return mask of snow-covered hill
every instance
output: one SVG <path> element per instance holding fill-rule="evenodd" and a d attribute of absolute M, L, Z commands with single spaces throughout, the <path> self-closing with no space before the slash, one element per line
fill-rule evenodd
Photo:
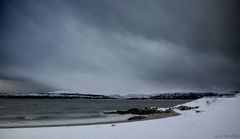
<path fill-rule="evenodd" d="M 115 95 L 108 95 L 110 96 L 104 95 L 97 95 L 95 94 L 76 91 L 67 91 L 62 90 L 58 91 L 47 92 L 33 93 L 0 93 L 0 98 L 72 98 L 91 99 L 196 99 L 204 97 L 222 97 L 226 96 L 230 97 L 235 96 L 235 95 L 240 93 L 240 91 L 235 91 L 222 94 L 218 93 L 208 92 L 185 92 L 169 93 L 157 94 L 153 95 L 141 94 L 131 94 L 122 96 L 117 94 Z"/>
<path fill-rule="evenodd" d="M 82 94 L 78 92 L 61 91 L 55 91 L 53 92 L 34 93 L 0 93 L 0 98 L 72 98 L 89 99 L 111 99 L 110 97 L 103 95 L 87 94 Z"/>

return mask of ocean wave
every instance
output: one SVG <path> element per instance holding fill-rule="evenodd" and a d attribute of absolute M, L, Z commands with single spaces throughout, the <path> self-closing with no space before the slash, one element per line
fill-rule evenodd
<path fill-rule="evenodd" d="M 48 119 L 52 119 L 55 117 L 47 116 L 9 116 L 7 117 L 1 117 L 0 120 L 12 121 L 16 121 L 29 120 L 41 120 Z"/>
<path fill-rule="evenodd" d="M 69 114 L 71 115 L 54 115 L 56 116 L 52 115 L 53 116 L 46 115 L 48 116 L 44 115 L 36 115 L 20 116 L 13 116 L 5 117 L 1 117 L 0 120 L 7 121 L 28 121 L 45 120 L 57 120 L 61 119 L 65 120 L 76 119 L 86 119 L 99 118 L 103 118 L 107 116 L 98 114 L 90 115 L 76 115 L 78 114 L 73 115 Z"/>

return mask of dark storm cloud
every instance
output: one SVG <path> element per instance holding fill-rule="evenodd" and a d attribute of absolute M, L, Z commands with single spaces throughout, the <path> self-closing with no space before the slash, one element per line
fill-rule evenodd
<path fill-rule="evenodd" d="M 192 90 L 225 90 L 238 89 L 240 85 L 239 74 L 240 69 L 239 54 L 239 33 L 238 4 L 237 0 L 214 0 L 210 1 L 204 0 L 185 0 L 181 1 L 175 0 L 168 1 L 150 0 L 134 0 L 130 1 L 114 0 L 79 0 L 59 1 L 55 0 L 49 1 L 33 1 L 28 0 L 23 2 L 11 0 L 9 1 L 1 1 L 0 10 L 1 24 L 0 22 L 1 34 L 0 58 L 1 74 L 5 77 L 13 77 L 26 79 L 49 85 L 56 88 L 76 90 L 76 89 L 102 92 L 125 89 L 137 92 L 140 90 L 145 93 L 153 93 L 150 91 L 169 91 L 173 90 L 177 91 Z"/>

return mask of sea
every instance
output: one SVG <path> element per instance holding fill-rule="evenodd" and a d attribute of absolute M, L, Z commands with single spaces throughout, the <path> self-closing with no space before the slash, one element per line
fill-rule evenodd
<path fill-rule="evenodd" d="M 135 100 L 107 99 L 100 100 L 96 99 L 22 99 L 4 98 L 0 98 L 0 128 L 25 127 L 51 126 L 66 125 L 74 125 L 89 124 L 105 122 L 111 122 L 120 121 L 128 119 L 132 115 L 103 114 L 104 111 L 125 110 L 132 108 L 157 107 L 171 107 L 180 104 L 185 103 L 192 100 L 150 100 L 146 99 L 142 100 Z"/>

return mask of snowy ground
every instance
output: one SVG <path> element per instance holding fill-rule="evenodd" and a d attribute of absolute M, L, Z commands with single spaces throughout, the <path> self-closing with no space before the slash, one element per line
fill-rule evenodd
<path fill-rule="evenodd" d="M 0 139 L 161 139 L 159 138 L 168 139 L 240 139 L 240 96 L 233 98 L 204 98 L 185 104 L 191 106 L 200 106 L 199 110 L 203 112 L 197 113 L 193 110 L 188 111 L 180 112 L 182 115 L 174 117 L 144 121 L 125 123 L 98 125 L 81 126 L 59 127 L 31 128 L 4 129 L 0 129 Z M 206 103 L 208 101 L 211 103 Z"/>

